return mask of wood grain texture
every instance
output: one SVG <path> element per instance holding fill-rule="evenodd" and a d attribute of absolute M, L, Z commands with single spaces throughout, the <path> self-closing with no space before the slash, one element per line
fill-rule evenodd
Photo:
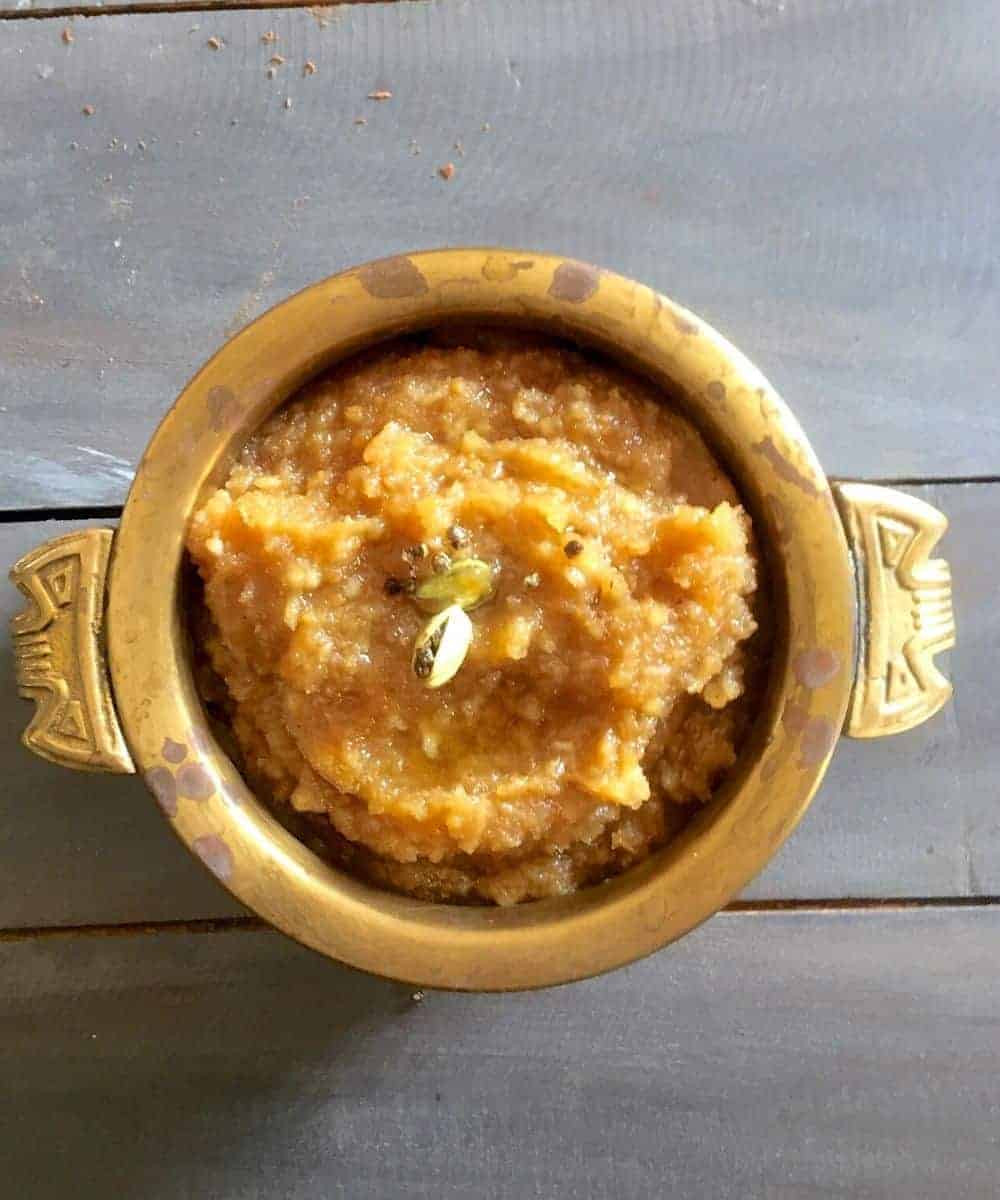
<path fill-rule="evenodd" d="M 746 897 L 759 900 L 875 897 L 970 897 L 1000 895 L 1000 807 L 997 802 L 1000 750 L 995 727 L 995 667 L 1000 636 L 1000 613 L 995 602 L 1000 574 L 995 552 L 995 531 L 1000 525 L 1000 485 L 948 485 L 909 489 L 947 512 L 953 525 L 943 546 L 954 570 L 959 633 L 950 668 L 956 691 L 952 704 L 932 722 L 905 735 L 876 742 L 841 741 L 823 788 L 799 829 L 765 873 L 749 889 Z M 243 912 L 170 834 L 154 804 L 138 780 L 69 773 L 32 757 L 17 742 L 31 708 L 15 696 L 9 643 L 4 641 L 0 664 L 0 804 L 0 928 L 135 922 L 228 916 Z M 0 525 L 0 564 L 8 564 L 39 541 L 77 526 L 66 522 Z M 7 583 L 0 592 L 0 617 L 4 624 L 21 603 Z"/>
<path fill-rule="evenodd" d="M 0 119 L 0 339 L 0 508 L 119 502 L 152 428 L 191 373 L 233 332 L 267 307 L 316 278 L 374 256 L 447 243 L 509 243 L 567 253 L 640 277 L 705 315 L 756 360 L 796 409 L 829 471 L 881 477 L 994 474 L 1000 466 L 1000 411 L 992 401 L 1000 360 L 995 236 L 1000 159 L 994 152 L 1000 93 L 992 9 L 978 0 L 801 0 L 783 4 L 752 0 L 543 0 L 439 0 L 432 4 L 359 5 L 318 16 L 307 9 L 119 16 L 75 21 L 73 44 L 63 44 L 59 19 L 0 22 L 0 55 L 5 101 Z M 264 73 L 275 50 L 287 59 L 270 81 Z M 381 87 L 395 94 L 382 104 L 365 98 Z M 449 183 L 436 172 L 448 160 L 458 169 Z"/>
<path fill-rule="evenodd" d="M 710 1197 L 714 1200 L 813 1200 L 905 1196 L 909 1200 L 982 1200 L 995 1194 L 1000 1113 L 1000 910 L 943 910 L 895 913 L 721 915 L 675 948 L 612 976 L 552 991 L 510 997 L 431 994 L 415 1004 L 408 989 L 347 972 L 270 933 L 235 932 L 205 937 L 172 934 L 126 939 L 78 937 L 1 946 L 0 1063 L 17 1090 L 0 1109 L 5 1188 L 25 1200 L 138 1196 L 153 1200 L 357 1197 L 464 1199 Z"/>

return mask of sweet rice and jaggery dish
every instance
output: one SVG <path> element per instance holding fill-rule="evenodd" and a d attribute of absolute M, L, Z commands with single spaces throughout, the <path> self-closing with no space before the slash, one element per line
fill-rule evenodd
<path fill-rule="evenodd" d="M 733 486 L 696 431 L 650 385 L 573 349 L 535 337 L 479 331 L 444 343 L 395 343 L 317 378 L 259 429 L 222 486 L 196 512 L 186 542 L 204 586 L 197 636 L 252 786 L 277 808 L 299 812 L 332 859 L 382 887 L 438 901 L 512 903 L 567 893 L 623 871 L 669 840 L 732 767 L 751 716 L 750 685 L 759 665 L 756 602 L 759 567 L 749 520 Z"/>

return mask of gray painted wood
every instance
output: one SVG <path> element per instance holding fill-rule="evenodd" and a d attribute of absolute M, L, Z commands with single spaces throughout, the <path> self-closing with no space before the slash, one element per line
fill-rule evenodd
<path fill-rule="evenodd" d="M 996 1193 L 1000 1112 L 1000 909 L 721 916 L 670 950 L 614 975 L 548 992 L 506 997 L 431 994 L 414 1004 L 409 989 L 347 972 L 270 933 L 47 939 L 1 946 L 0 1059 L 10 1089 L 0 1111 L 6 1190 L 27 1200 L 124 1196 L 153 1200 L 360 1197 L 506 1200 L 511 1197 L 644 1199 L 651 1196 L 786 1200 L 880 1197 L 913 1200 L 982 1200 Z"/>
<path fill-rule="evenodd" d="M 994 702 L 1000 612 L 994 602 L 1000 576 L 994 548 L 1000 520 L 1000 485 L 949 485 L 910 489 L 946 511 L 953 522 L 944 547 L 955 572 L 959 642 L 950 662 L 957 695 L 952 706 L 920 730 L 879 742 L 841 742 L 825 784 L 798 831 L 746 895 L 757 900 L 862 897 L 959 897 L 1000 895 L 1000 820 L 997 793 L 1000 765 Z M 9 642 L 0 650 L 0 779 L 0 928 L 130 922 L 224 916 L 242 911 L 171 836 L 139 781 L 67 772 L 33 758 L 17 742 L 32 708 L 15 697 Z M 75 526 L 70 522 L 0 525 L 0 565 L 6 565 L 42 539 Z M 0 595 L 2 625 L 21 605 L 14 588 L 5 583 Z"/>
<path fill-rule="evenodd" d="M 1000 90 L 992 7 L 977 0 L 795 0 L 675 0 L 480 0 L 437 0 L 436 4 L 354 5 L 320 18 L 308 10 L 128 15 L 75 21 L 73 45 L 61 42 L 61 19 L 0 21 L 0 68 L 4 82 L 0 224 L 0 507 L 118 502 L 153 427 L 187 378 L 221 342 L 259 312 L 317 277 L 375 256 L 421 246 L 492 242 L 543 248 L 586 258 L 646 280 L 704 314 L 756 360 L 799 413 L 829 471 L 882 477 L 995 473 L 1000 463 L 1000 417 L 993 399 L 1000 360 L 995 234 L 1000 158 L 994 153 Z M 269 82 L 264 69 L 275 48 L 289 60 Z M 450 159 L 458 166 L 449 184 L 435 170 Z M 364 97 L 383 86 L 395 96 L 381 104 Z M 268 28 L 280 35 L 275 47 L 259 41 Z"/>

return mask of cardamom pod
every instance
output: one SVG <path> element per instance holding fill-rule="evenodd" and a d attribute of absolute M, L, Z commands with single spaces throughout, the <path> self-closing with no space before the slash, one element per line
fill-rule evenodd
<path fill-rule="evenodd" d="M 412 661 L 412 668 L 417 678 L 429 688 L 438 688 L 452 679 L 461 667 L 470 648 L 473 632 L 472 623 L 461 606 L 456 604 L 444 609 L 429 620 L 415 640 Z"/>
<path fill-rule="evenodd" d="M 478 607 L 492 596 L 494 589 L 494 573 L 490 564 L 478 558 L 469 557 L 456 560 L 450 564 L 444 572 L 427 577 L 417 585 L 414 597 L 417 604 L 423 611 L 434 613 L 456 604 L 468 612 Z"/>

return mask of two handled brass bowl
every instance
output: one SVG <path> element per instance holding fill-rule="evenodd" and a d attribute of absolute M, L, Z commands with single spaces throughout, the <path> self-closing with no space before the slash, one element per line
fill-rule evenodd
<path fill-rule="evenodd" d="M 284 932 L 336 960 L 416 984 L 463 989 L 516 989 L 567 982 L 624 964 L 670 943 L 725 905 L 765 865 L 798 822 L 821 780 L 839 736 L 872 737 L 903 731 L 932 715 L 951 694 L 932 657 L 954 643 L 949 569 L 928 555 L 947 525 L 942 515 L 922 502 L 883 487 L 828 481 L 796 419 L 755 367 L 702 320 L 647 287 L 579 262 L 522 251 L 461 248 L 389 258 L 334 276 L 290 298 L 234 337 L 196 375 L 170 409 L 142 457 L 118 530 L 96 529 L 57 538 L 19 560 L 11 574 L 31 604 L 13 622 L 20 692 L 38 703 L 24 744 L 46 758 L 76 769 L 141 773 L 175 832 L 235 896 Z M 697 426 L 730 471 L 753 518 L 769 574 L 776 628 L 768 685 L 749 744 L 718 794 L 667 847 L 620 877 L 569 896 L 503 909 L 426 903 L 378 890 L 322 862 L 256 799 L 212 733 L 194 684 L 181 589 L 186 528 L 201 496 L 220 483 L 248 436 L 307 380 L 344 358 L 386 338 L 456 320 L 500 323 L 558 335 L 598 349 L 661 386 Z"/>

